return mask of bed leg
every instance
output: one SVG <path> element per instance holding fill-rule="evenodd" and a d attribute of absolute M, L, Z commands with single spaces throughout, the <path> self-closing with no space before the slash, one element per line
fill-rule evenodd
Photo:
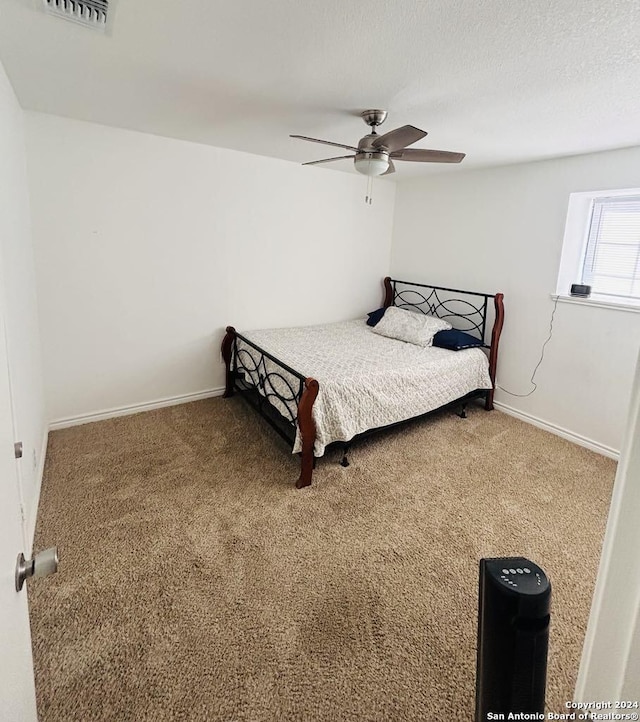
<path fill-rule="evenodd" d="M 487 391 L 485 399 L 485 410 L 489 411 L 494 409 L 493 399 L 494 395 L 494 390 L 492 389 L 488 391 Z"/>
<path fill-rule="evenodd" d="M 311 485 L 313 469 L 315 464 L 314 465 L 313 447 L 310 451 L 303 449 L 301 457 L 301 472 L 299 477 L 295 484 L 296 488 L 300 489 L 305 487 Z"/>
<path fill-rule="evenodd" d="M 343 457 L 341 461 L 340 460 L 340 465 L 344 467 L 348 467 L 350 465 L 347 456 L 350 449 L 350 445 L 349 444 L 345 444 L 343 450 Z"/>
<path fill-rule="evenodd" d="M 312 416 L 312 408 L 318 393 L 319 385 L 316 379 L 311 378 L 307 378 L 304 383 L 305 387 L 300 399 L 298 406 L 298 425 L 300 432 L 302 442 L 301 465 L 301 472 L 295 487 L 299 489 L 311 485 L 313 469 L 315 465 L 314 448 L 316 433 L 315 423 Z"/>
<path fill-rule="evenodd" d="M 460 417 L 460 418 L 465 419 L 467 418 L 466 411 L 467 403 L 462 403 L 461 406 L 460 412 L 456 414 Z"/>
<path fill-rule="evenodd" d="M 231 326 L 226 326 L 226 334 L 222 342 L 221 351 L 226 370 L 225 383 L 225 391 L 223 395 L 224 398 L 228 398 L 232 396 L 234 391 L 233 386 L 233 373 L 231 367 L 233 352 L 233 347 L 236 336 L 236 332 L 235 328 Z"/>

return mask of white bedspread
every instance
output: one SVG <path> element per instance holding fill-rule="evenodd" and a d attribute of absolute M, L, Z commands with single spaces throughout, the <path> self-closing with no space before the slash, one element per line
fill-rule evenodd
<path fill-rule="evenodd" d="M 361 320 L 315 326 L 251 331 L 243 335 L 306 377 L 314 377 L 319 383 L 319 392 L 312 410 L 317 432 L 314 450 L 315 456 L 322 456 L 327 445 L 335 441 L 348 441 L 361 432 L 408 419 L 429 412 L 474 390 L 491 388 L 487 356 L 479 347 L 455 352 L 435 347 L 425 348 L 377 335 Z M 300 381 L 267 360 L 267 372 L 276 371 L 289 378 L 295 390 Z M 259 380 L 256 373 L 247 368 L 252 364 L 248 363 L 245 372 L 256 386 Z M 293 453 L 300 451 L 301 442 L 298 430 Z M 238 349 L 252 350 L 238 338 Z M 285 388 L 284 383 L 276 377 L 271 377 L 272 382 Z M 241 353 L 239 367 L 243 367 Z"/>

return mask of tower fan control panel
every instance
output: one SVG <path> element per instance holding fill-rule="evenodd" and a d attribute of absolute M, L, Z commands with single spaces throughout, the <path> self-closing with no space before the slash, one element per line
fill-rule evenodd
<path fill-rule="evenodd" d="M 545 592 L 549 585 L 549 581 L 545 573 L 539 566 L 524 558 L 510 558 L 506 559 L 486 559 L 486 572 L 497 582 L 501 583 L 508 588 L 516 590 L 521 594 L 539 594 Z"/>

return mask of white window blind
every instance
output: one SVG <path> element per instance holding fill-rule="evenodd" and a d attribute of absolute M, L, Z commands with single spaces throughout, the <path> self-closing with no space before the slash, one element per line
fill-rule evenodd
<path fill-rule="evenodd" d="M 593 198 L 591 218 L 583 266 L 581 283 L 591 285 L 593 293 L 602 294 L 624 298 L 640 298 L 640 195 Z"/>

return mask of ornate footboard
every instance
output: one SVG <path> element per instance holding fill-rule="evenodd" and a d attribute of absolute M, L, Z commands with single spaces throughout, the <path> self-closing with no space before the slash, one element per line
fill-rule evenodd
<path fill-rule="evenodd" d="M 314 462 L 314 448 L 316 429 L 312 414 L 313 405 L 317 396 L 319 387 L 317 380 L 304 376 L 237 332 L 232 326 L 228 326 L 222 344 L 222 354 L 226 369 L 225 398 L 231 396 L 236 392 L 240 393 L 293 448 L 298 429 L 301 437 L 301 471 L 295 487 L 301 488 L 311 484 Z M 239 348 L 238 339 L 243 343 Z"/>

